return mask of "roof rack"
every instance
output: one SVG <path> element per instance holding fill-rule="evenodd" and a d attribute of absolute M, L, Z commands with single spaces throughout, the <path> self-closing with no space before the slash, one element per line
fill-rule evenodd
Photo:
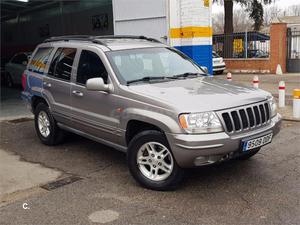
<path fill-rule="evenodd" d="M 95 36 L 96 39 L 138 39 L 147 40 L 152 42 L 161 43 L 159 40 L 152 38 L 151 38 L 144 36 L 127 35 L 107 35 L 103 36 Z"/>
<path fill-rule="evenodd" d="M 100 41 L 96 40 L 96 36 L 84 35 L 65 35 L 67 36 L 62 36 L 52 37 L 45 40 L 44 42 L 48 42 L 63 41 L 77 40 L 82 41 L 92 41 L 90 42 L 101 44 L 106 46 L 106 44 Z"/>
<path fill-rule="evenodd" d="M 162 43 L 158 40 L 153 38 L 149 38 L 144 36 L 124 35 L 112 35 L 100 36 L 82 35 L 65 35 L 67 36 L 62 36 L 52 37 L 45 40 L 44 42 L 64 41 L 76 40 L 83 41 L 90 41 L 94 43 L 100 44 L 106 46 L 108 45 L 102 41 L 98 39 L 140 39 L 158 43 Z"/>

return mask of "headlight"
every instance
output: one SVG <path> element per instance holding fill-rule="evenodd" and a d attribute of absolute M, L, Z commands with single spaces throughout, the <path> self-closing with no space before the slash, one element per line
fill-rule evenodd
<path fill-rule="evenodd" d="M 277 115 L 277 106 L 274 98 L 272 98 L 269 100 L 271 113 L 271 118 Z"/>
<path fill-rule="evenodd" d="M 223 131 L 223 128 L 220 122 L 220 121 L 214 112 L 205 112 L 203 113 L 196 113 L 182 114 L 179 116 L 179 120 L 181 127 L 185 129 L 188 133 L 212 133 L 219 132 Z"/>

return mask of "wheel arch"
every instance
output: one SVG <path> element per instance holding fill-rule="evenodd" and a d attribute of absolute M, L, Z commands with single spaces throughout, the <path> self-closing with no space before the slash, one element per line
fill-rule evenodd
<path fill-rule="evenodd" d="M 50 106 L 47 100 L 44 98 L 43 97 L 34 95 L 34 96 L 31 97 L 31 107 L 33 112 L 35 112 L 36 107 L 40 102 L 45 103 L 48 107 Z"/>
<path fill-rule="evenodd" d="M 159 131 L 163 133 L 180 133 L 181 129 L 178 123 L 175 119 L 168 115 L 156 112 L 139 109 L 126 110 L 123 114 L 124 114 L 121 119 L 122 122 L 121 125 L 125 130 L 125 137 L 127 145 L 128 145 L 131 139 L 137 134 L 145 130 L 155 130 Z"/>

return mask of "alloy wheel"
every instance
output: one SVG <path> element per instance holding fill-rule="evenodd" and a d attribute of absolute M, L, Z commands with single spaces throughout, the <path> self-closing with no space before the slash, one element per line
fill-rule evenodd
<path fill-rule="evenodd" d="M 44 111 L 40 111 L 39 115 L 38 116 L 38 125 L 39 131 L 42 136 L 46 138 L 49 136 L 50 132 L 50 123 L 48 115 Z"/>
<path fill-rule="evenodd" d="M 174 162 L 173 157 L 169 149 L 165 146 L 157 142 L 148 142 L 143 145 L 142 145 L 138 151 L 137 156 L 137 164 L 140 171 L 145 177 L 153 181 L 161 181 L 167 179 L 172 173 L 174 166 Z"/>

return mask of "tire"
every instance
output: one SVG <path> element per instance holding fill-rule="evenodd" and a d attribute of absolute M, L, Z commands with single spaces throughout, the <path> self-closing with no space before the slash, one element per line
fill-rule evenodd
<path fill-rule="evenodd" d="M 224 71 L 222 70 L 220 71 L 216 71 L 216 74 L 219 75 L 223 74 Z"/>
<path fill-rule="evenodd" d="M 12 78 L 10 74 L 8 73 L 6 73 L 5 76 L 5 83 L 8 88 L 13 88 L 14 87 L 14 83 Z"/>
<path fill-rule="evenodd" d="M 42 143 L 49 146 L 56 145 L 62 142 L 64 135 L 63 131 L 57 126 L 56 122 L 51 113 L 48 106 L 44 103 L 38 103 L 34 113 L 35 114 L 34 118 L 35 122 L 35 127 L 37 135 Z M 40 126 L 44 127 L 42 126 L 45 124 L 48 129 L 44 129 L 44 132 L 42 132 L 42 128 Z M 42 119 L 42 122 L 39 122 L 39 118 Z"/>
<path fill-rule="evenodd" d="M 174 190 L 179 185 L 183 178 L 184 174 L 183 170 L 177 164 L 170 149 L 168 142 L 163 133 L 153 130 L 147 130 L 149 131 L 144 131 L 138 134 L 131 140 L 128 148 L 127 157 L 127 161 L 130 173 L 135 179 L 139 183 L 143 186 L 149 189 L 160 191 Z M 141 164 L 136 160 L 139 158 L 143 158 L 144 161 L 140 160 Z M 155 154 L 149 154 L 149 150 L 150 149 L 155 151 L 150 151 Z M 151 163 L 147 162 L 151 160 L 153 161 Z"/>
<path fill-rule="evenodd" d="M 242 154 L 236 157 L 235 159 L 240 160 L 246 160 L 252 157 L 259 152 L 260 148 L 256 148 L 258 149 L 254 149 L 249 152 L 245 153 Z"/>

